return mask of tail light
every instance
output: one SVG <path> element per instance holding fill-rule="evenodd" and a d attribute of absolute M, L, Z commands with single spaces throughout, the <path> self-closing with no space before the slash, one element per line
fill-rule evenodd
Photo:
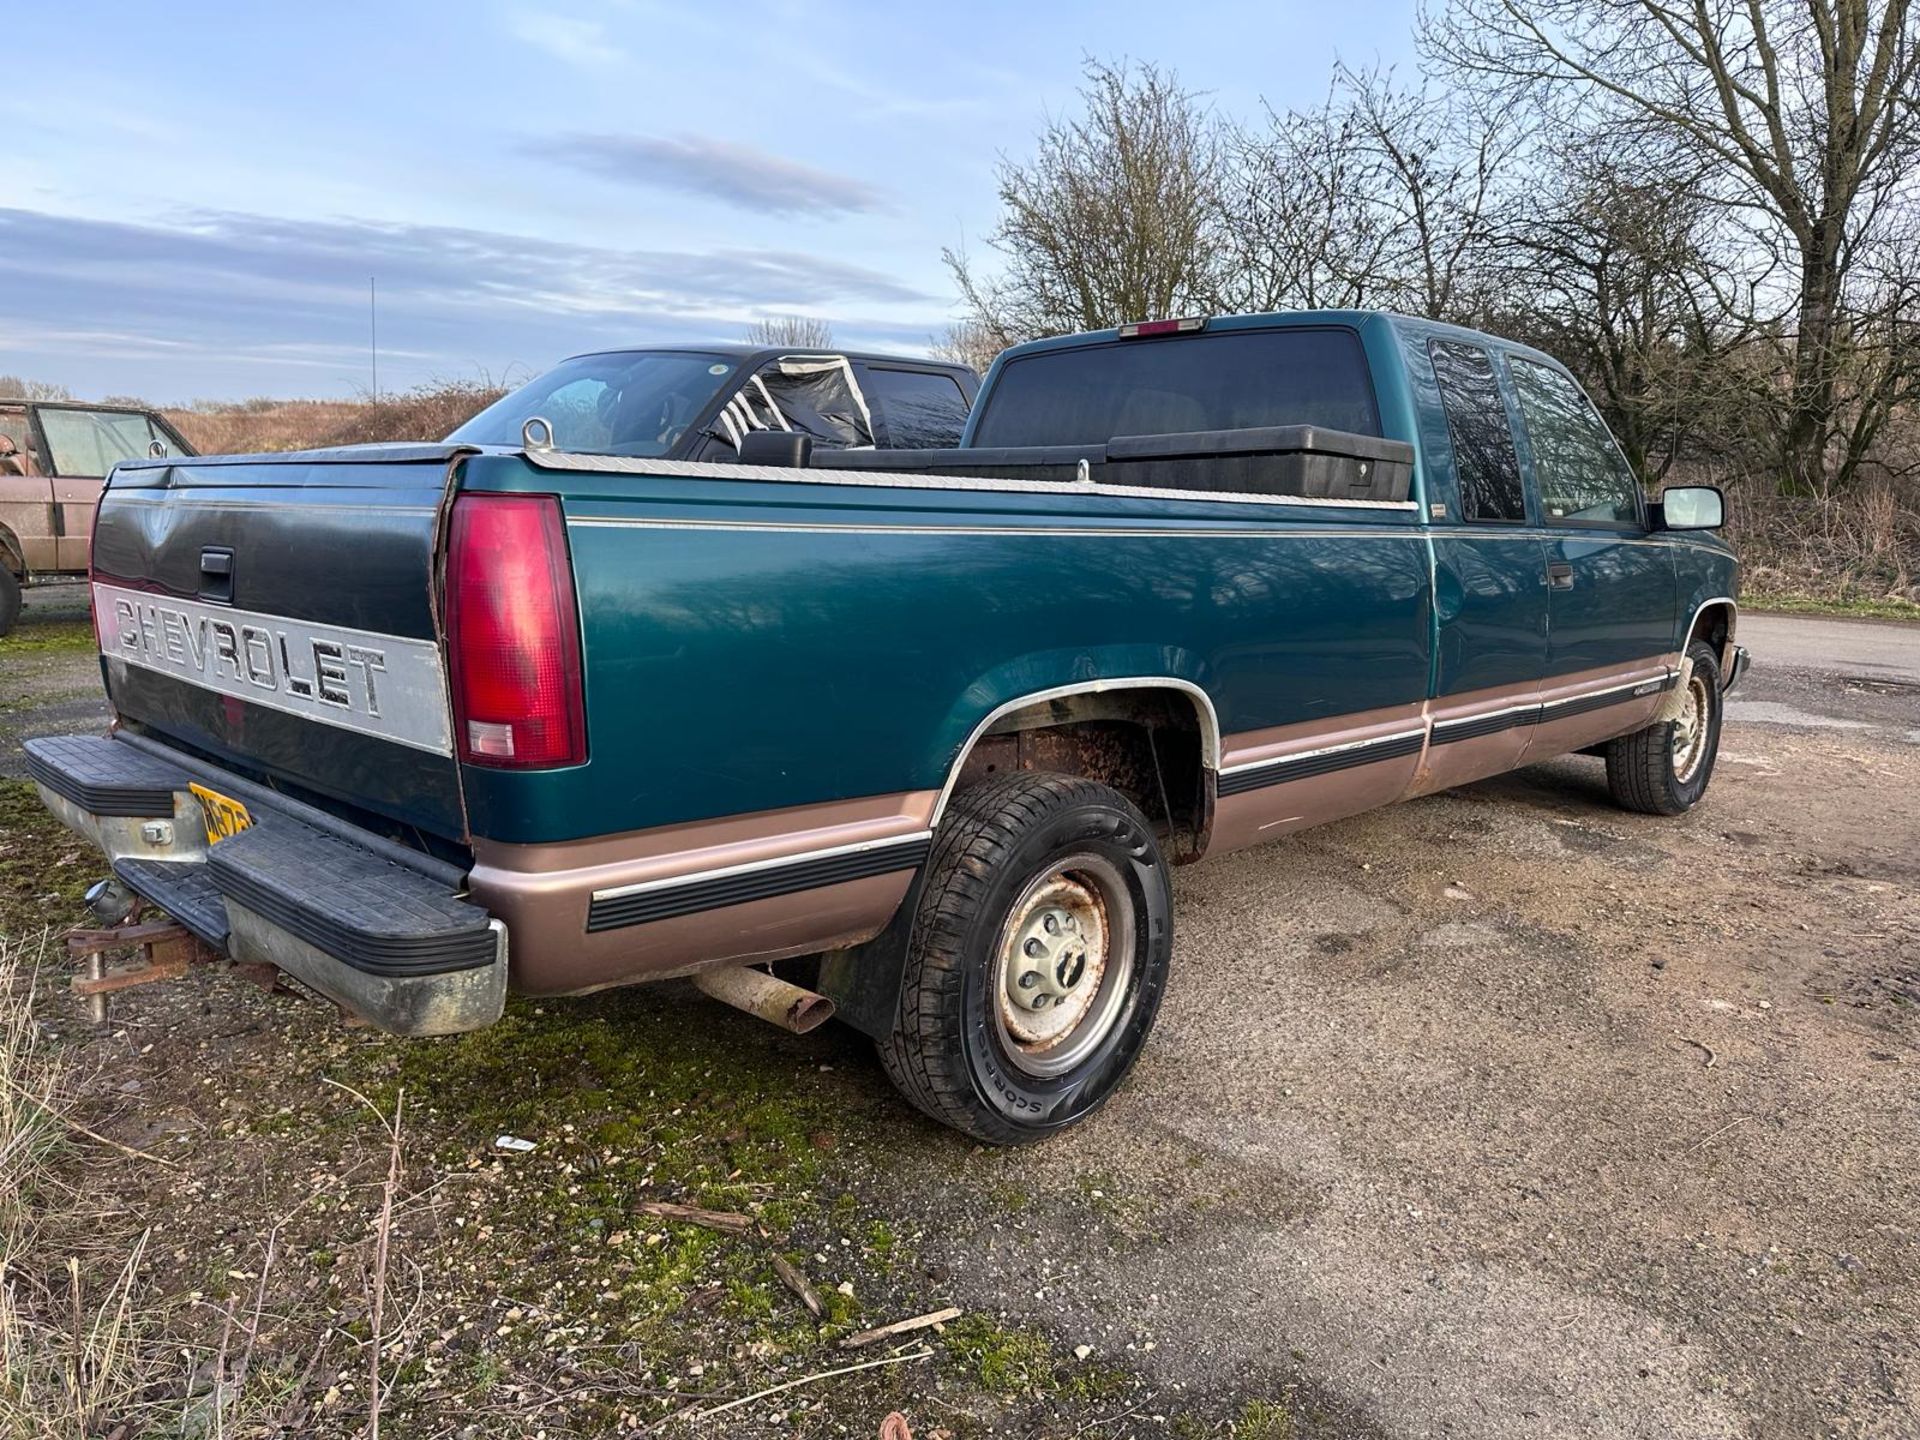
<path fill-rule="evenodd" d="M 578 765 L 586 760 L 583 684 L 577 607 L 558 498 L 541 495 L 465 494 L 455 500 L 450 527 L 446 601 L 459 759 L 468 764 L 527 769 Z"/>
<path fill-rule="evenodd" d="M 1182 318 L 1134 322 L 1118 326 L 1118 338 L 1144 338 L 1161 335 L 1191 333 L 1204 330 L 1208 322 L 1207 317 L 1186 317 Z"/>

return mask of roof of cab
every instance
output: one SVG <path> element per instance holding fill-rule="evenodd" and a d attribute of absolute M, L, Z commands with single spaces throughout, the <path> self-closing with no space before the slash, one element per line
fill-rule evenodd
<path fill-rule="evenodd" d="M 1414 330 L 1423 335 L 1445 335 L 1472 343 L 1497 345 L 1507 351 L 1536 357 L 1559 368 L 1559 362 L 1532 347 L 1490 333 L 1385 310 L 1347 309 L 1323 309 L 1208 316 L 1205 329 L 1167 338 L 1175 339 L 1233 330 L 1335 325 L 1361 330 L 1383 325 L 1398 331 Z M 1121 340 L 1118 327 L 1036 339 L 1008 349 L 996 360 L 995 364 L 1046 350 L 1073 348 Z"/>
<path fill-rule="evenodd" d="M 840 357 L 865 363 L 902 364 L 920 368 L 970 374 L 975 373 L 967 365 L 920 356 L 836 347 L 772 346 L 725 342 L 705 343 L 678 342 L 670 343 L 607 347 L 567 357 L 571 360 L 595 355 L 658 352 L 717 355 L 741 363 L 758 363 L 782 357 Z"/>

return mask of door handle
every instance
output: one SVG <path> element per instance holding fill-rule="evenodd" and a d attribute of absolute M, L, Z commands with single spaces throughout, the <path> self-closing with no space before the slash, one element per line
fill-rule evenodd
<path fill-rule="evenodd" d="M 223 547 L 206 547 L 201 552 L 199 597 L 216 603 L 231 604 L 233 597 L 233 550 Z"/>
<path fill-rule="evenodd" d="M 1551 589 L 1568 590 L 1573 588 L 1575 580 L 1574 568 L 1570 563 L 1555 561 L 1547 565 L 1547 583 Z"/>

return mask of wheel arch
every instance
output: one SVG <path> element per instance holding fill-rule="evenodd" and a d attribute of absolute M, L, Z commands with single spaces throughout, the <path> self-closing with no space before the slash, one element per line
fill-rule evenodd
<path fill-rule="evenodd" d="M 4 568 L 23 584 L 31 577 L 24 556 L 24 548 L 15 534 L 6 525 L 0 525 L 0 568 Z"/>
<path fill-rule="evenodd" d="M 1127 762 L 1124 745 L 1115 749 L 1111 735 L 1136 729 L 1147 738 L 1147 755 L 1166 805 L 1142 804 L 1149 815 L 1161 811 L 1170 833 L 1182 829 L 1188 838 L 1169 847 L 1182 859 L 1195 859 L 1203 852 L 1211 826 L 1215 776 L 1219 768 L 1223 741 L 1217 711 L 1205 688 L 1183 676 L 1129 675 L 1083 680 L 1007 696 L 973 724 L 949 766 L 932 811 L 930 826 L 937 830 L 958 787 L 999 767 L 988 759 L 997 752 L 1009 766 L 1055 769 L 1117 784 L 1116 770 Z M 1057 739 L 1075 735 L 1084 742 L 1076 746 L 1055 746 L 1036 762 L 1032 749 L 1044 731 Z"/>
<path fill-rule="evenodd" d="M 1724 674 L 1731 665 L 1738 618 L 1738 604 L 1732 596 L 1713 595 L 1696 600 L 1692 608 L 1692 616 L 1680 639 L 1679 652 L 1684 656 L 1686 649 L 1697 639 L 1703 640 L 1716 649 Z"/>

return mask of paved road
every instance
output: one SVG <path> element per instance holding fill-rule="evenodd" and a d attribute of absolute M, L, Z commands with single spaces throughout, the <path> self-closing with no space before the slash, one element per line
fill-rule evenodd
<path fill-rule="evenodd" d="M 1779 615 L 1743 615 L 1737 635 L 1753 654 L 1753 671 L 1727 707 L 1729 721 L 1807 731 L 1875 730 L 1912 743 L 1920 743 L 1920 625 Z"/>
<path fill-rule="evenodd" d="M 1786 615 L 1749 614 L 1740 618 L 1738 637 L 1764 663 L 1842 675 L 1920 685 L 1920 624 L 1848 620 Z"/>

